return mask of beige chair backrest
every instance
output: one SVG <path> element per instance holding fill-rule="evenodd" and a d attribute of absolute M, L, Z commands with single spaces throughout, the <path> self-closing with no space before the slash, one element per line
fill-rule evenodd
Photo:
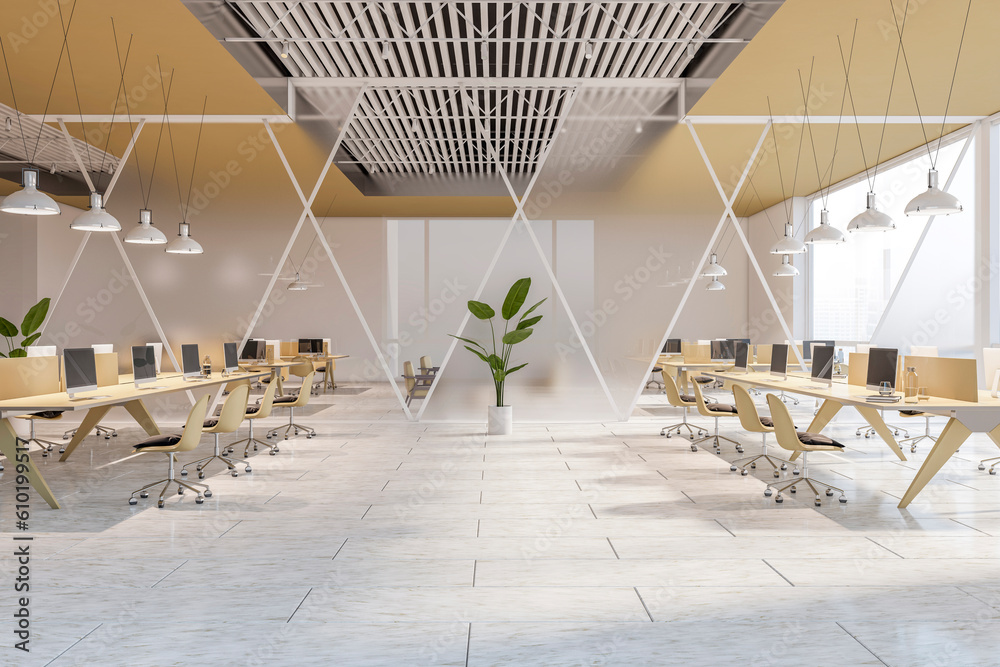
<path fill-rule="evenodd" d="M 260 404 L 259 409 L 256 413 L 245 413 L 247 419 L 263 419 L 269 417 L 272 409 L 273 401 L 277 386 L 277 382 L 270 382 L 268 385 Z"/>
<path fill-rule="evenodd" d="M 405 380 L 405 385 L 407 393 L 411 393 L 416 383 L 414 369 L 412 362 L 406 361 L 403 365 L 403 373 Z"/>
<path fill-rule="evenodd" d="M 231 433 L 236 431 L 245 418 L 250 388 L 248 384 L 243 384 L 234 388 L 226 399 L 221 410 L 218 423 L 207 430 L 213 433 Z"/>
<path fill-rule="evenodd" d="M 293 365 L 289 369 L 289 373 L 292 375 L 303 378 L 314 371 L 314 364 L 312 359 L 304 356 L 296 356 L 293 360 Z"/>
<path fill-rule="evenodd" d="M 782 448 L 792 451 L 803 451 L 804 449 L 796 434 L 794 424 L 786 405 L 774 394 L 766 394 L 771 417 L 775 425 L 774 430 L 776 440 Z"/>
<path fill-rule="evenodd" d="M 664 370 L 663 375 L 664 387 L 667 397 L 668 402 L 673 406 L 678 407 L 688 407 L 694 404 L 686 402 L 681 398 L 679 390 L 673 377 L 669 375 Z"/>
<path fill-rule="evenodd" d="M 189 414 L 181 440 L 174 446 L 174 451 L 187 451 L 195 449 L 199 445 L 203 430 L 203 424 L 207 413 L 209 397 L 207 393 L 196 403 Z"/>
<path fill-rule="evenodd" d="M 747 390 L 743 385 L 737 384 L 733 384 L 732 388 L 734 397 L 734 401 L 738 411 L 738 416 L 744 429 L 751 432 L 764 433 L 769 433 L 774 431 L 774 429 L 761 424 L 759 414 L 754 403 Z"/>
<path fill-rule="evenodd" d="M 426 355 L 420 357 L 420 367 L 423 371 L 425 369 L 429 371 L 432 367 L 431 357 Z"/>
<path fill-rule="evenodd" d="M 278 404 L 282 407 L 300 407 L 306 405 L 309 401 L 311 394 L 311 388 L 313 380 L 315 374 L 315 370 L 310 370 L 303 378 L 302 388 L 298 392 L 296 400 L 290 403 L 286 403 Z"/>

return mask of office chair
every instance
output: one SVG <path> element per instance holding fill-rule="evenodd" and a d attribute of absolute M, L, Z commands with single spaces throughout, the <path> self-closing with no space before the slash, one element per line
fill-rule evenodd
<path fill-rule="evenodd" d="M 651 384 L 657 386 L 661 392 L 665 391 L 665 383 L 656 377 L 663 372 L 662 367 L 658 366 L 654 366 L 651 371 L 651 376 L 644 387 L 649 388 Z"/>
<path fill-rule="evenodd" d="M 774 427 L 774 431 L 778 445 L 789 451 L 801 453 L 801 472 L 797 466 L 793 473 L 793 478 L 769 484 L 764 492 L 765 497 L 769 497 L 776 491 L 775 501 L 779 503 L 783 502 L 782 494 L 786 489 L 795 494 L 798 485 L 805 484 L 815 493 L 814 503 L 817 507 L 822 505 L 819 488 L 825 488 L 825 496 L 832 496 L 834 490 L 840 491 L 839 503 L 847 503 L 847 498 L 844 490 L 809 477 L 807 458 L 810 451 L 843 451 L 844 445 L 822 434 L 796 431 L 787 407 L 775 394 L 768 394 L 767 399 Z"/>
<path fill-rule="evenodd" d="M 289 408 L 289 423 L 283 428 L 285 440 L 287 440 L 289 431 L 294 429 L 294 434 L 298 435 L 300 430 L 306 432 L 307 439 L 313 437 L 317 432 L 312 428 L 294 423 L 294 409 L 298 407 L 304 407 L 309 401 L 311 394 L 306 388 L 310 387 L 316 371 L 310 370 L 304 378 L 302 388 L 296 395 L 288 395 L 277 398 L 273 403 L 273 408 Z M 269 439 L 276 436 L 281 427 L 277 427 L 267 432 L 266 437 Z M 311 370 L 311 362 L 305 362 Z"/>
<path fill-rule="evenodd" d="M 402 376 L 405 381 L 405 386 L 407 393 L 406 404 L 408 407 L 414 398 L 425 398 L 430 388 L 434 376 L 421 374 L 420 376 L 415 374 L 412 362 L 406 361 L 404 364 L 404 372 Z"/>
<path fill-rule="evenodd" d="M 187 466 L 195 465 L 199 479 L 203 479 L 205 475 L 204 470 L 211 462 L 217 459 L 225 463 L 233 477 L 237 477 L 236 462 L 228 458 L 220 452 L 219 433 L 235 433 L 245 417 L 250 387 L 248 381 L 232 390 L 224 403 L 219 416 L 206 419 L 203 424 L 203 433 L 208 433 L 214 435 L 214 450 L 212 455 L 185 464 L 181 470 L 181 476 L 188 475 Z M 248 473 L 252 472 L 251 466 L 246 462 L 244 470 Z"/>
<path fill-rule="evenodd" d="M 227 446 L 226 451 L 228 455 L 232 455 L 236 447 L 241 444 L 246 443 L 244 450 L 243 457 L 247 459 L 251 445 L 256 452 L 258 444 L 267 447 L 270 455 L 276 455 L 279 451 L 278 446 L 255 438 L 253 434 L 253 425 L 255 420 L 269 417 L 272 409 L 277 386 L 277 382 L 270 382 L 267 387 L 262 398 L 257 405 L 247 405 L 244 417 L 248 422 L 249 433 L 247 438 L 239 440 Z"/>
<path fill-rule="evenodd" d="M 136 494 L 143 498 L 148 498 L 148 489 L 164 483 L 157 502 L 157 507 L 163 508 L 167 490 L 172 483 L 178 486 L 178 495 L 182 495 L 186 488 L 198 493 L 195 503 L 202 504 L 205 498 L 213 495 L 207 484 L 189 482 L 174 476 L 175 458 L 178 452 L 194 450 L 199 444 L 208 407 L 209 396 L 205 395 L 193 406 L 185 425 L 183 435 L 160 435 L 149 438 L 135 445 L 132 453 L 161 452 L 168 456 L 168 478 L 147 485 L 133 492 L 129 500 L 130 505 L 137 505 Z M 204 492 L 198 489 L 203 486 Z"/>
<path fill-rule="evenodd" d="M 721 440 L 725 440 L 734 444 L 738 453 L 745 453 L 741 443 L 728 437 L 719 435 L 719 417 L 738 417 L 736 405 L 717 403 L 719 402 L 706 403 L 704 396 L 699 385 L 695 383 L 694 388 L 698 412 L 704 416 L 713 418 L 715 423 L 715 433 L 692 443 L 692 451 L 696 451 L 698 445 L 707 440 L 711 440 L 717 454 L 721 454 Z"/>
<path fill-rule="evenodd" d="M 748 475 L 747 465 L 755 470 L 757 461 L 763 459 L 773 467 L 773 477 L 780 477 L 779 469 L 786 471 L 789 461 L 772 457 L 767 452 L 767 434 L 775 431 L 773 420 L 769 417 L 760 417 L 754 402 L 746 388 L 738 384 L 734 384 L 732 388 L 740 422 L 745 430 L 752 432 L 760 433 L 762 437 L 762 448 L 760 454 L 736 460 L 731 463 L 730 470 L 734 472 L 739 468 L 743 476 Z"/>
<path fill-rule="evenodd" d="M 113 428 L 107 427 L 97 424 L 94 428 L 95 433 L 98 437 L 103 436 L 106 440 L 118 436 L 117 431 Z M 115 352 L 113 344 L 94 344 L 91 346 L 94 350 L 95 354 L 107 354 Z M 64 432 L 62 436 L 63 440 L 68 440 L 76 435 L 78 428 L 74 428 Z"/>
<path fill-rule="evenodd" d="M 679 435 L 684 427 L 688 430 L 690 439 L 695 440 L 695 430 L 699 437 L 707 435 L 707 431 L 697 426 L 693 427 L 687 422 L 688 412 L 691 407 L 697 407 L 696 396 L 680 393 L 674 378 L 665 372 L 662 372 L 663 382 L 668 402 L 671 406 L 682 408 L 682 422 L 662 429 L 660 433 L 668 438 L 672 437 L 674 430 Z M 697 451 L 697 444 L 691 443 L 692 451 Z"/>
<path fill-rule="evenodd" d="M 29 435 L 27 439 L 17 438 L 29 448 L 33 445 L 39 448 L 44 458 L 56 447 L 60 447 L 59 452 L 64 453 L 64 446 L 48 440 L 36 437 L 35 430 L 35 421 L 54 421 L 62 418 L 63 411 L 45 411 L 37 413 L 17 416 L 18 419 L 28 420 L 29 426 Z M 27 347 L 27 357 L 57 357 L 57 346 L 35 346 Z"/>

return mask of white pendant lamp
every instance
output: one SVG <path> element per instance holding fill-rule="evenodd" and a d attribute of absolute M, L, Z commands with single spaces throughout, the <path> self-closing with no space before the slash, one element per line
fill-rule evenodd
<path fill-rule="evenodd" d="M 37 190 L 37 186 L 39 178 L 39 173 L 37 169 L 22 169 L 22 176 L 23 189 L 8 195 L 0 205 L 0 211 L 7 213 L 22 215 L 57 215 L 61 212 L 59 205 L 47 195 Z"/>
<path fill-rule="evenodd" d="M 167 237 L 163 232 L 152 225 L 151 212 L 149 209 L 140 209 L 139 214 L 139 222 L 137 226 L 132 228 L 126 235 L 124 240 L 126 243 L 150 245 L 160 245 L 167 244 Z"/>
<path fill-rule="evenodd" d="M 794 277 L 799 275 L 799 270 L 790 263 L 789 255 L 785 254 L 782 258 L 782 264 L 776 269 L 772 275 L 775 277 Z"/>
<path fill-rule="evenodd" d="M 715 278 L 727 275 L 727 270 L 718 264 L 716 253 L 712 253 L 710 257 L 710 261 L 701 275 L 704 277 L 711 277 Z"/>
<path fill-rule="evenodd" d="M 904 210 L 906 216 L 930 216 L 955 214 L 963 212 L 963 207 L 960 201 L 954 196 L 938 188 L 938 170 L 931 168 L 928 173 L 928 189 L 915 197 L 908 203 Z"/>
<path fill-rule="evenodd" d="M 890 216 L 876 209 L 875 193 L 870 191 L 867 195 L 867 209 L 852 219 L 847 228 L 848 232 L 882 232 L 891 231 L 896 228 L 894 223 Z"/>
<path fill-rule="evenodd" d="M 74 230 L 92 232 L 116 232 L 121 231 L 121 224 L 110 214 L 106 211 L 103 205 L 103 195 L 93 191 L 90 196 L 90 209 L 80 215 L 70 224 L 70 228 Z"/>
<path fill-rule="evenodd" d="M 201 245 L 190 236 L 190 225 L 184 221 L 179 224 L 179 232 L 177 236 L 168 243 L 165 252 L 172 254 L 202 254 L 204 250 Z"/>
<path fill-rule="evenodd" d="M 709 282 L 705 289 L 708 291 L 723 291 L 726 289 L 724 284 L 720 282 L 717 278 L 713 278 L 713 280 Z"/>
<path fill-rule="evenodd" d="M 805 239 L 805 244 L 837 244 L 845 242 L 845 237 L 843 233 L 829 224 L 828 217 L 828 209 L 821 209 L 820 221 L 820 225 L 811 230 Z"/>
<path fill-rule="evenodd" d="M 784 237 L 780 240 L 771 248 L 770 253 L 777 255 L 800 254 L 808 251 L 804 243 L 794 237 L 793 227 L 791 223 L 786 223 Z"/>
<path fill-rule="evenodd" d="M 290 291 L 305 291 L 308 289 L 308 285 L 301 281 L 298 271 L 295 276 L 295 280 L 288 285 L 286 289 Z"/>

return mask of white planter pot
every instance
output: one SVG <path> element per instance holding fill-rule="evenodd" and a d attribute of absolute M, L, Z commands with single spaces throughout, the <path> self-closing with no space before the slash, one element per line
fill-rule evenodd
<path fill-rule="evenodd" d="M 489 406 L 488 411 L 488 435 L 510 435 L 512 432 L 512 406 Z"/>

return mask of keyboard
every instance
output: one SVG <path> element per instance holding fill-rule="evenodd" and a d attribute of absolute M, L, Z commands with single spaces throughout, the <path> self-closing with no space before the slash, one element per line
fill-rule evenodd
<path fill-rule="evenodd" d="M 898 396 L 869 395 L 865 397 L 866 402 L 879 403 L 896 403 L 900 401 L 902 397 Z"/>

